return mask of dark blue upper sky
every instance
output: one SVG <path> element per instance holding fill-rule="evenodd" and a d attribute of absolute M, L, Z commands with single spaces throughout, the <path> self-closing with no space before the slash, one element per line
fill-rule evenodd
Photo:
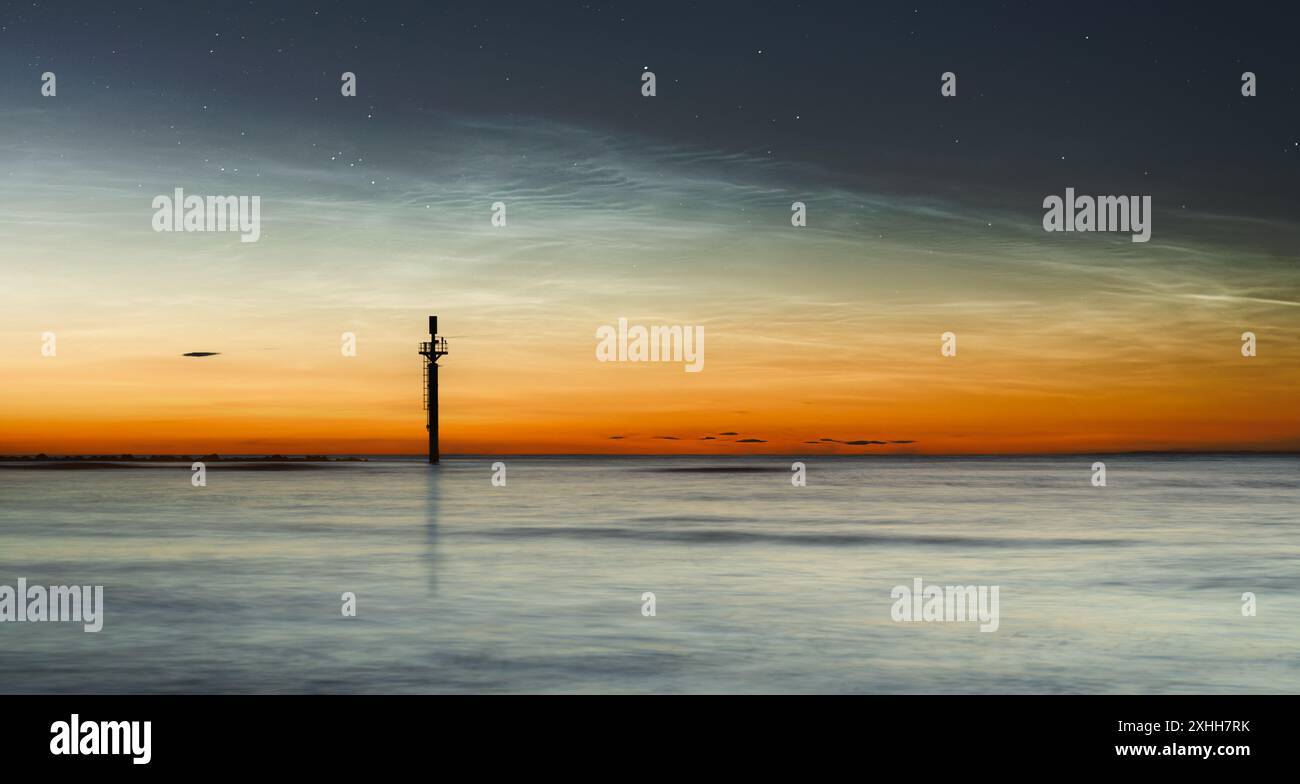
<path fill-rule="evenodd" d="M 419 137 L 419 112 L 555 121 L 668 143 L 821 165 L 827 178 L 887 180 L 895 191 L 976 199 L 1059 191 L 1063 183 L 1098 192 L 1141 192 L 1194 200 L 1201 208 L 1289 215 L 1297 204 L 1291 189 L 1300 168 L 1300 101 L 1293 10 L 1168 3 L 535 3 L 209 3 L 18 3 L 6 5 L 0 23 L 0 96 L 10 109 L 37 103 L 39 72 L 55 71 L 64 101 L 95 100 L 131 112 L 224 117 L 254 114 L 284 122 L 286 129 L 355 122 L 362 115 L 381 115 Z M 358 73 L 358 100 L 335 101 L 341 71 Z M 646 66 L 658 76 L 658 97 L 642 98 L 638 73 Z M 1257 98 L 1240 97 L 1240 74 L 1249 69 L 1260 78 Z M 958 75 L 958 97 L 940 98 L 940 73 L 951 70 Z"/>

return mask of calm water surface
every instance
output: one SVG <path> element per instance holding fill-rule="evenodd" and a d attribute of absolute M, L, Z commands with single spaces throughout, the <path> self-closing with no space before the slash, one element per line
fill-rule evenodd
<path fill-rule="evenodd" d="M 88 635 L 79 624 L 0 623 L 0 692 L 1027 692 L 1031 693 L 1300 692 L 1300 460 L 1283 457 L 1116 457 L 1107 458 L 1109 487 L 1091 487 L 1091 458 L 942 458 L 808 459 L 808 487 L 791 487 L 789 459 L 509 458 L 507 487 L 490 486 L 491 459 L 448 460 L 437 470 L 412 460 L 294 467 L 294 471 L 211 463 L 206 488 L 191 487 L 188 466 L 71 470 L 0 469 L 0 583 L 103 584 L 107 611 L 103 632 Z M 973 623 L 895 623 L 890 588 L 917 578 L 933 583 L 1000 586 L 1000 629 L 982 634 Z M 342 617 L 340 595 L 357 594 L 358 617 Z M 1258 594 L 1258 616 L 1243 618 L 1241 594 Z M 655 592 L 658 615 L 643 618 L 641 595 Z"/>

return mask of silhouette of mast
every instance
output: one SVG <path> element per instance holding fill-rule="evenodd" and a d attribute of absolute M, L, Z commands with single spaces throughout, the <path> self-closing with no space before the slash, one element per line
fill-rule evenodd
<path fill-rule="evenodd" d="M 427 412 L 426 428 L 428 432 L 429 443 L 428 452 L 430 464 L 438 464 L 440 459 L 439 442 L 438 373 L 438 360 L 448 353 L 446 339 L 437 336 L 437 315 L 429 316 L 429 327 L 430 341 L 420 343 L 419 353 L 424 359 L 424 407 Z"/>

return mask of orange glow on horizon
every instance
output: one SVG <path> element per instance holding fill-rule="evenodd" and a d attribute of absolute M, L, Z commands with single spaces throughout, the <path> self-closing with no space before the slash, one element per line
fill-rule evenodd
<path fill-rule="evenodd" d="M 594 339 L 579 339 L 572 334 L 536 337 L 536 346 L 514 345 L 504 358 L 486 341 L 456 340 L 442 368 L 442 454 L 982 454 L 1142 451 L 1290 451 L 1300 449 L 1300 414 L 1293 402 L 1300 366 L 1281 355 L 1239 359 L 1229 343 L 1223 356 L 1184 355 L 1164 364 L 1111 355 L 1052 358 L 1053 340 L 1022 337 L 1006 352 L 988 335 L 971 331 L 956 358 L 940 358 L 936 341 L 896 336 L 861 339 L 834 356 L 772 351 L 740 331 L 710 333 L 705 372 L 687 375 L 679 364 L 598 363 L 593 358 Z M 12 374 L 0 397 L 5 413 L 0 454 L 423 454 L 425 447 L 417 335 L 363 344 L 357 357 L 343 358 L 332 344 L 320 346 L 283 366 L 279 355 L 234 349 L 206 360 L 168 355 L 111 357 L 109 346 L 65 338 L 57 358 L 7 358 Z M 851 441 L 911 442 L 850 445 Z"/>

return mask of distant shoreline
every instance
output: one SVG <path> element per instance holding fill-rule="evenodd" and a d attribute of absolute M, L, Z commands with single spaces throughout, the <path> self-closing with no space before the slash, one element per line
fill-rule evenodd
<path fill-rule="evenodd" d="M 848 459 L 1014 459 L 1132 457 L 1300 457 L 1300 451 L 1233 450 L 1181 451 L 1160 450 L 1102 451 L 1091 452 L 979 453 L 929 454 L 907 453 L 816 454 L 802 453 L 762 453 L 740 454 L 718 453 L 477 453 L 445 454 L 442 459 L 611 459 L 738 459 L 742 460 L 767 459 L 829 460 Z M 421 462 L 426 456 L 421 453 L 405 454 L 337 455 L 219 455 L 156 454 L 152 455 L 113 454 L 59 455 L 0 455 L 0 467 L 13 467 L 17 465 L 135 464 L 193 463 L 346 463 L 394 461 Z"/>
<path fill-rule="evenodd" d="M 76 455 L 59 455 L 51 456 L 43 454 L 33 455 L 0 455 L 0 462 L 43 463 L 113 463 L 136 462 L 144 463 L 211 462 L 368 462 L 370 458 L 363 456 L 291 455 L 229 455 L 225 456 L 217 454 L 199 455 L 150 455 L 112 454 Z"/>

